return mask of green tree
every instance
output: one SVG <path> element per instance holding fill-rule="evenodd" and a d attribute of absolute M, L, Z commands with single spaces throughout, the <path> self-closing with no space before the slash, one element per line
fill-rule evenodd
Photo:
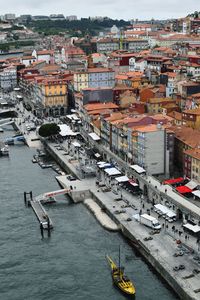
<path fill-rule="evenodd" d="M 46 124 L 43 124 L 39 129 L 39 135 L 43 137 L 48 137 L 58 134 L 60 131 L 60 127 L 55 123 L 50 123 Z"/>

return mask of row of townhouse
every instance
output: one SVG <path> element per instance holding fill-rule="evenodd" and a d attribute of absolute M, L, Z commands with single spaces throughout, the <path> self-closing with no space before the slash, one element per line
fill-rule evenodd
<path fill-rule="evenodd" d="M 67 80 L 62 78 L 58 76 L 46 76 L 39 74 L 39 72 L 35 70 L 32 70 L 33 74 L 30 74 L 30 70 L 25 70 L 28 72 L 24 74 L 22 73 L 20 78 L 19 85 L 23 92 L 26 104 L 34 111 L 36 115 L 41 116 L 50 116 L 63 115 L 67 113 L 68 107 L 68 84 Z"/>
<path fill-rule="evenodd" d="M 138 115 L 134 116 L 128 115 L 119 111 L 118 106 L 112 103 L 104 103 L 106 104 L 95 103 L 85 105 L 82 110 L 81 115 L 83 119 L 83 127 L 89 132 L 93 132 L 98 133 L 104 146 L 108 148 L 114 153 L 129 163 L 135 163 L 146 169 L 148 173 L 153 175 L 160 174 L 168 174 L 173 173 L 173 165 L 174 133 L 167 129 L 172 118 L 166 116 L 160 115 L 149 116 L 145 115 Z"/>
<path fill-rule="evenodd" d="M 100 53 L 110 53 L 117 50 L 127 50 L 131 52 L 138 52 L 142 50 L 150 48 L 149 47 L 148 40 L 136 38 L 118 38 L 120 39 L 114 38 L 105 38 L 97 40 L 97 52 Z"/>
<path fill-rule="evenodd" d="M 131 116 L 119 111 L 117 106 L 112 103 L 104 104 L 90 104 L 83 107 L 82 115 L 83 119 L 83 124 L 88 132 L 95 132 L 101 137 L 102 143 L 114 153 L 126 161 L 131 164 L 137 164 L 146 169 L 148 173 L 153 175 L 160 174 L 168 175 L 173 174 L 174 168 L 174 160 L 176 157 L 176 166 L 183 171 L 184 175 L 192 179 L 200 180 L 200 132 L 190 127 L 180 125 L 174 126 L 172 118 L 159 114 L 150 116 L 148 115 L 141 115 Z"/>

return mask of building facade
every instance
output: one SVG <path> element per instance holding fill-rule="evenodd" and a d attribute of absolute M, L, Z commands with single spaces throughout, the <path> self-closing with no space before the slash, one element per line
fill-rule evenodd
<path fill-rule="evenodd" d="M 10 66 L 6 68 L 0 73 L 0 77 L 1 87 L 3 90 L 12 90 L 15 86 L 16 88 L 17 82 L 17 72 L 16 67 L 12 66 Z"/>
<path fill-rule="evenodd" d="M 113 70 L 112 69 L 100 68 L 92 68 L 90 69 L 89 69 L 85 72 L 79 72 L 74 74 L 74 87 L 75 91 L 81 91 L 82 89 L 91 88 L 105 88 L 105 87 L 109 88 L 113 88 L 115 84 L 115 74 Z"/>

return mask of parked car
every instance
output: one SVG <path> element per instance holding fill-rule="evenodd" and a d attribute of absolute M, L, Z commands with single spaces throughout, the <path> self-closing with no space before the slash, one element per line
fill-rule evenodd
<path fill-rule="evenodd" d="M 74 176 L 70 175 L 69 176 L 68 174 L 67 179 L 71 181 L 75 181 L 76 179 Z"/>

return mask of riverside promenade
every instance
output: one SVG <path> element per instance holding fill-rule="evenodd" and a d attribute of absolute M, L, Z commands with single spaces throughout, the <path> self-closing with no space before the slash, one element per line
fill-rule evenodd
<path fill-rule="evenodd" d="M 120 229 L 123 235 L 128 238 L 131 243 L 166 281 L 179 296 L 181 299 L 196 300 L 200 299 L 200 265 L 196 259 L 198 256 L 198 246 L 196 243 L 196 239 L 191 236 L 186 242 L 184 235 L 180 236 L 171 230 L 173 225 L 177 228 L 177 232 L 183 231 L 182 225 L 180 221 L 173 223 L 168 223 L 162 218 L 159 220 L 162 226 L 162 231 L 158 234 L 152 234 L 152 230 L 138 222 L 133 218 L 133 214 L 138 214 L 141 209 L 144 212 L 151 211 L 151 215 L 157 217 L 156 213 L 150 209 L 152 204 L 137 196 L 132 195 L 123 189 L 118 195 L 113 187 L 107 191 L 102 187 L 96 185 L 97 177 L 83 178 L 78 167 L 81 158 L 78 159 L 70 153 L 63 151 L 64 147 L 60 150 L 58 150 L 55 143 L 48 143 L 46 149 L 54 154 L 54 158 L 60 163 L 62 161 L 62 167 L 65 166 L 65 170 L 77 176 L 77 181 L 69 181 L 66 176 L 57 176 L 56 179 L 63 188 L 71 188 L 70 196 L 75 203 L 89 201 L 85 199 L 92 199 L 93 203 L 95 202 L 99 207 L 94 214 L 103 226 L 102 215 L 99 213 L 103 210 L 117 225 Z M 178 270 L 174 267 L 178 267 L 184 265 L 184 269 Z M 177 240 L 181 240 L 181 245 L 177 244 Z M 175 256 L 177 253 L 182 255 Z M 121 214 L 117 212 L 122 211 Z"/>
<path fill-rule="evenodd" d="M 70 195 L 72 199 L 76 202 L 84 201 L 84 199 L 89 197 L 99 205 L 118 225 L 123 235 L 128 238 L 137 249 L 154 268 L 168 283 L 182 299 L 191 299 L 195 300 L 200 299 L 200 274 L 198 273 L 200 270 L 198 262 L 193 259 L 197 250 L 193 252 L 192 247 L 195 241 L 191 238 L 187 243 L 183 241 L 181 248 L 176 241 L 180 238 L 177 236 L 173 236 L 172 229 L 171 231 L 172 224 L 168 225 L 168 228 L 163 228 L 160 233 L 152 235 L 152 230 L 138 222 L 131 216 L 139 212 L 141 205 L 141 200 L 139 197 L 135 197 L 124 191 L 121 200 L 120 197 L 111 191 L 105 193 L 103 189 L 96 186 L 94 179 L 82 179 L 73 182 L 73 188 Z M 57 179 L 60 184 L 64 188 L 69 188 L 72 182 L 67 179 L 66 176 L 58 176 Z M 177 271 L 173 268 L 184 264 L 185 269 Z M 174 256 L 175 253 L 179 253 L 182 251 L 181 256 Z M 149 206 L 145 205 L 143 211 L 147 210 Z M 118 214 L 115 212 L 120 210 L 124 212 Z M 155 212 L 151 212 L 151 215 L 155 216 Z M 152 239 L 147 240 L 145 239 L 151 237 Z"/>

